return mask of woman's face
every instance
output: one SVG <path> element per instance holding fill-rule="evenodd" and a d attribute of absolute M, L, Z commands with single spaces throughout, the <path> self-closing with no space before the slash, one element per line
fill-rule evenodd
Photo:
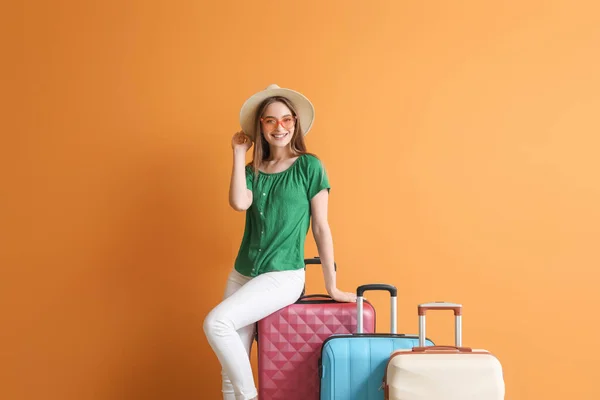
<path fill-rule="evenodd" d="M 265 139 L 271 146 L 282 147 L 288 146 L 294 134 L 295 124 L 296 120 L 292 112 L 284 103 L 279 102 L 275 102 L 268 105 L 261 118 L 261 128 Z"/>

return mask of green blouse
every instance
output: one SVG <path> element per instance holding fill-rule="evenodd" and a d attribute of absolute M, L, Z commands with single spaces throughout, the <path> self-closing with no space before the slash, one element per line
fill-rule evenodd
<path fill-rule="evenodd" d="M 310 200 L 323 189 L 330 189 L 327 174 L 320 160 L 313 155 L 305 154 L 299 157 L 290 167 L 281 172 L 268 174 L 260 171 L 256 177 L 250 165 L 246 167 L 246 178 L 247 188 L 253 192 L 253 201 L 251 206 L 246 212 L 246 221 L 244 234 L 235 263 L 235 270 L 244 275 L 254 277 L 263 273 L 275 271 L 296 270 L 304 267 L 304 246 L 310 223 L 311 212 Z"/>

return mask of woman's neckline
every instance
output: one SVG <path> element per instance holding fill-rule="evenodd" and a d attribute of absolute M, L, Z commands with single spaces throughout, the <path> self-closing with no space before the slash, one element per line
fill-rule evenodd
<path fill-rule="evenodd" d="M 290 166 L 283 170 L 282 171 L 269 173 L 270 172 L 265 172 L 259 169 L 260 170 L 258 170 L 260 174 L 273 176 L 282 174 L 292 169 L 297 163 L 304 154 L 301 154 L 294 160 Z"/>

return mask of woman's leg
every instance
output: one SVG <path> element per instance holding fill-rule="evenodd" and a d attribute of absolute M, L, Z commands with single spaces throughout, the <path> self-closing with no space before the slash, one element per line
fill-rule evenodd
<path fill-rule="evenodd" d="M 240 274 L 234 269 L 229 275 L 225 291 L 224 298 L 225 299 L 229 297 L 238 290 L 252 278 L 247 277 Z M 255 326 L 253 323 L 238 330 L 237 331 L 249 357 L 250 355 L 252 345 L 255 331 Z M 222 388 L 223 400 L 236 400 L 232 383 L 224 370 L 221 371 L 222 377 Z"/>
<path fill-rule="evenodd" d="M 236 400 L 244 400 L 251 399 L 257 396 L 247 347 L 244 341 L 248 341 L 247 333 L 253 328 L 253 324 L 276 311 L 296 301 L 299 297 L 304 286 L 304 269 L 294 271 L 274 272 L 266 273 L 252 279 L 237 289 L 230 295 L 212 310 L 204 321 L 204 328 L 208 341 L 216 354 L 221 364 L 225 377 L 229 379 L 233 388 Z M 251 344 L 252 337 L 250 333 L 249 339 Z M 246 327 L 251 329 L 242 330 Z"/>

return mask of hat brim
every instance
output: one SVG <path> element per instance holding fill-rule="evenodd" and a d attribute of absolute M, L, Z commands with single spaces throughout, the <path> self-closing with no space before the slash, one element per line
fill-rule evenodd
<path fill-rule="evenodd" d="M 240 125 L 245 134 L 249 136 L 254 142 L 254 119 L 259 106 L 266 98 L 277 96 L 285 97 L 293 103 L 296 109 L 304 135 L 308 133 L 312 127 L 315 113 L 314 108 L 312 104 L 307 97 L 296 91 L 284 88 L 271 88 L 259 92 L 248 98 L 241 108 L 240 113 Z"/>

